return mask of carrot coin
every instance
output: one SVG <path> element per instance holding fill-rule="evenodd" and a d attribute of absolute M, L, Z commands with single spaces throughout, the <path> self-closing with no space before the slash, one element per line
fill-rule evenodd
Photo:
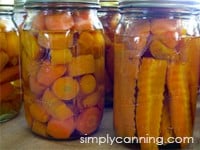
<path fill-rule="evenodd" d="M 83 76 L 80 80 L 80 88 L 81 90 L 84 94 L 88 94 L 94 91 L 96 87 L 96 80 L 94 76 L 92 75 L 87 75 Z"/>

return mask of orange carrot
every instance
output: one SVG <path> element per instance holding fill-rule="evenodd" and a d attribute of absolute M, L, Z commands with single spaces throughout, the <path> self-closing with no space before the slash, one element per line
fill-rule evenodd
<path fill-rule="evenodd" d="M 105 65 L 104 67 L 105 63 L 105 58 L 104 57 L 100 57 L 96 59 L 95 60 L 95 70 L 94 74 L 96 79 L 96 83 L 97 82 L 100 84 L 105 82 L 105 75 L 104 77 L 105 73 Z"/>
<path fill-rule="evenodd" d="M 45 63 L 44 61 L 40 68 L 37 75 L 37 81 L 41 84 L 48 87 L 49 86 L 57 79 L 63 75 L 66 71 L 66 67 L 63 65 L 53 65 L 46 61 Z"/>
<path fill-rule="evenodd" d="M 33 119 L 30 113 L 29 106 L 29 104 L 25 102 L 24 103 L 24 113 L 26 121 L 29 127 L 32 128 Z"/>
<path fill-rule="evenodd" d="M 48 123 L 47 128 L 47 133 L 54 138 L 59 139 L 65 139 L 69 138 L 72 133 L 73 132 L 75 128 L 75 124 L 74 119 L 72 116 L 71 118 L 64 120 L 60 121 L 60 120 L 51 119 Z"/>
<path fill-rule="evenodd" d="M 75 57 L 73 58 L 71 63 L 69 63 L 69 75 L 72 76 L 78 76 L 91 73 L 94 73 L 95 69 L 95 60 L 93 56 L 94 55 L 81 55 L 77 57 Z"/>
<path fill-rule="evenodd" d="M 180 137 L 191 137 L 192 135 L 192 120 L 190 104 L 189 86 L 188 73 L 188 68 L 187 64 L 183 63 L 173 63 L 168 65 L 167 80 L 167 85 L 169 92 L 170 96 L 170 100 L 169 104 L 170 106 L 171 122 L 173 130 L 174 130 L 175 136 Z M 188 143 L 181 143 L 182 148 L 186 147 Z"/>
<path fill-rule="evenodd" d="M 47 133 L 46 132 L 47 128 L 46 124 L 39 122 L 35 120 L 34 119 L 32 126 L 32 131 L 37 134 L 42 136 L 47 137 Z"/>
<path fill-rule="evenodd" d="M 159 137 L 160 133 L 159 134 L 160 128 L 161 117 L 162 113 L 164 96 L 163 96 L 165 84 L 165 79 L 167 67 L 167 62 L 163 60 L 157 60 L 150 58 L 143 58 L 142 61 L 140 68 L 138 79 L 138 92 L 136 110 L 136 125 L 138 137 L 155 137 L 155 138 Z M 155 142 L 150 141 L 149 143 L 145 143 L 143 140 L 141 143 L 141 149 L 158 149 L 158 147 Z"/>
<path fill-rule="evenodd" d="M 7 47 L 7 42 L 8 42 L 6 38 L 6 32 L 0 32 L 0 50 L 5 51 Z"/>
<path fill-rule="evenodd" d="M 74 22 L 73 17 L 72 17 L 70 12 L 58 12 L 60 13 L 48 14 L 45 16 L 45 24 L 47 29 L 50 30 L 56 30 L 61 31 L 70 29 L 74 24 Z"/>
<path fill-rule="evenodd" d="M 73 116 L 74 114 L 70 108 L 62 101 L 57 98 L 48 88 L 44 93 L 44 94 L 42 98 L 42 103 L 44 107 L 51 116 L 56 119 L 60 120 L 64 120 L 69 118 Z"/>
<path fill-rule="evenodd" d="M 33 117 L 33 119 L 38 121 L 42 123 L 44 123 L 48 121 L 49 117 L 48 113 L 46 111 L 40 102 L 36 102 L 36 103 L 31 104 L 29 108 L 31 116 Z"/>
<path fill-rule="evenodd" d="M 46 87 L 44 86 L 37 82 L 39 81 L 36 80 L 36 76 L 35 78 L 32 74 L 32 76 L 30 76 L 29 81 L 29 85 L 31 90 L 35 95 L 40 96 L 44 91 Z"/>
<path fill-rule="evenodd" d="M 134 98 L 135 93 L 136 81 L 138 72 L 139 60 L 138 58 L 134 58 L 132 54 L 133 51 L 131 51 L 124 49 L 123 45 L 117 44 L 119 45 L 115 45 L 115 51 L 114 56 L 115 54 L 114 65 L 114 75 L 115 73 L 114 82 L 114 115 L 114 126 L 115 132 L 117 136 L 126 137 L 131 137 L 135 135 L 135 96 Z"/>
<path fill-rule="evenodd" d="M 0 74 L 0 83 L 7 82 L 18 79 L 19 77 L 19 66 L 17 65 L 18 66 L 8 67 L 10 68 L 5 68 Z"/>
<path fill-rule="evenodd" d="M 76 128 L 80 133 L 85 135 L 86 133 L 87 135 L 92 133 L 99 127 L 102 116 L 102 115 L 101 111 L 97 108 L 96 107 L 92 107 L 87 109 L 86 109 L 82 112 L 81 113 L 78 117 L 76 121 Z"/>
<path fill-rule="evenodd" d="M 7 82 L 8 83 L 0 84 L 0 102 L 9 100 L 8 97 L 13 94 L 14 90 L 15 90 L 11 83 Z"/>
<path fill-rule="evenodd" d="M 85 108 L 97 105 L 99 101 L 101 98 L 101 94 L 98 90 L 97 92 L 95 92 L 89 95 L 85 98 L 83 99 L 82 104 L 84 108 Z"/>
<path fill-rule="evenodd" d="M 33 19 L 32 24 L 32 28 L 36 30 L 44 30 L 45 28 L 45 16 L 44 12 L 40 12 L 36 15 L 35 16 Z"/>
<path fill-rule="evenodd" d="M 95 89 L 96 87 L 96 80 L 94 76 L 90 74 L 88 75 L 84 75 L 86 76 L 81 77 L 80 82 L 80 88 L 83 93 L 86 94 L 92 93 Z"/>
<path fill-rule="evenodd" d="M 68 49 L 64 49 L 62 50 L 52 50 L 50 51 L 51 59 L 51 63 L 55 65 L 58 64 L 66 64 L 71 62 L 72 60 L 72 54 L 70 50 Z"/>
<path fill-rule="evenodd" d="M 8 55 L 3 51 L 0 51 L 0 72 L 3 70 L 7 63 L 8 63 L 9 59 Z"/>
<path fill-rule="evenodd" d="M 70 100 L 76 97 L 79 92 L 79 85 L 77 81 L 78 80 L 76 80 L 71 77 L 65 76 L 67 77 L 63 77 L 58 79 L 53 83 L 52 88 L 53 91 L 55 95 L 59 98 L 63 100 Z"/>

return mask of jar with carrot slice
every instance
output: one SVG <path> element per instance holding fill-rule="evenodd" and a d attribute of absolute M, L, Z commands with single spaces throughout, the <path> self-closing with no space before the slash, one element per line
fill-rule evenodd
<path fill-rule="evenodd" d="M 15 117 L 19 112 L 21 107 L 22 99 L 22 89 L 21 85 L 20 66 L 20 43 L 19 32 L 12 18 L 14 5 L 14 1 L 1 1 L 0 4 L 0 122 L 4 122 L 9 120 Z"/>
<path fill-rule="evenodd" d="M 113 93 L 114 75 L 114 36 L 115 30 L 119 21 L 121 16 L 118 7 L 118 0 L 100 0 L 101 7 L 98 11 L 98 15 L 103 25 L 104 29 L 105 47 L 105 63 L 106 67 L 105 76 L 105 82 L 107 89 L 106 87 L 105 96 L 105 107 L 112 107 L 113 105 Z"/>
<path fill-rule="evenodd" d="M 104 102 L 104 54 L 105 42 L 103 32 L 103 28 L 101 23 L 97 16 L 97 10 L 100 6 L 98 0 L 88 1 L 77 0 L 76 3 L 72 0 L 51 1 L 47 0 L 39 2 L 38 0 L 27 0 L 25 5 L 28 15 L 22 27 L 21 36 L 22 48 L 22 70 L 25 107 L 25 115 L 27 123 L 33 133 L 49 139 L 56 139 L 60 140 L 67 139 L 75 139 L 85 135 L 89 135 L 97 131 L 100 125 L 103 114 Z M 2 52 L 3 62 L 0 66 L 0 70 L 7 62 L 7 56 Z M 8 91 L 13 90 L 10 87 Z M 6 77 L 4 80 L 8 80 Z"/>
<path fill-rule="evenodd" d="M 147 1 L 135 0 L 119 0 L 119 7 L 122 15 L 118 25 L 115 31 L 114 40 L 114 106 L 113 118 L 115 135 L 122 137 L 137 137 L 136 143 L 139 144 L 139 149 L 144 150 L 169 149 L 187 149 L 193 144 L 193 140 L 184 141 L 185 137 L 193 138 L 194 126 L 195 119 L 199 115 L 197 109 L 197 101 L 199 96 L 200 78 L 200 39 L 199 20 L 197 19 L 200 14 L 200 2 L 191 0 L 192 4 L 182 0 L 173 2 L 169 0 L 161 1 L 155 1 L 151 0 Z M 83 102 L 84 105 L 93 104 L 88 101 Z M 196 13 L 191 13 L 191 9 Z M 179 139 L 179 141 L 173 140 L 174 139 Z"/>

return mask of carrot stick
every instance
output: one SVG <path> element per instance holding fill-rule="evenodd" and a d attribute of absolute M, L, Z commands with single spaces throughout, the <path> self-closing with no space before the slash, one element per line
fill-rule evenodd
<path fill-rule="evenodd" d="M 3 70 L 0 74 L 0 83 L 7 82 L 18 79 L 19 77 L 19 66 L 18 65 L 16 66 L 10 67 Z"/>
<path fill-rule="evenodd" d="M 131 57 L 133 51 L 125 50 L 124 51 L 123 45 L 119 45 L 121 44 L 115 46 L 115 58 L 114 62 L 115 66 L 114 65 L 115 70 L 114 85 L 114 128 L 117 136 L 119 136 L 123 137 L 130 136 L 130 137 L 135 135 L 135 96 L 134 98 L 136 83 L 137 75 L 139 63 L 139 59 L 137 58 Z"/>
<path fill-rule="evenodd" d="M 189 86 L 188 73 L 188 69 L 187 64 L 181 63 L 173 63 L 168 65 L 167 78 L 167 86 L 169 91 L 170 97 L 169 105 L 170 105 L 171 122 L 173 130 L 174 130 L 175 136 L 180 137 L 191 137 L 192 133 L 192 126 L 190 102 Z M 187 143 L 181 143 L 181 147 L 183 148 L 187 146 Z"/>
<path fill-rule="evenodd" d="M 167 62 L 163 60 L 157 60 L 150 58 L 143 58 L 142 61 L 140 68 L 138 79 L 138 90 L 139 90 L 137 98 L 136 115 L 136 123 L 137 133 L 139 137 L 155 137 L 155 138 L 159 137 L 160 133 L 160 125 L 162 112 L 164 96 L 163 97 L 165 82 L 165 78 L 167 66 Z M 155 142 L 150 141 L 149 143 L 145 143 L 143 140 L 141 143 L 141 149 L 158 149 L 158 147 Z"/>
<path fill-rule="evenodd" d="M 0 52 L 0 72 L 1 72 L 8 62 L 9 61 L 9 57 L 8 56 L 5 52 L 1 51 Z"/>

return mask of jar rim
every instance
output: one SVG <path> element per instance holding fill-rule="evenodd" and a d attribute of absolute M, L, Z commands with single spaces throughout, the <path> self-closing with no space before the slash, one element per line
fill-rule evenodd
<path fill-rule="evenodd" d="M 100 0 L 100 3 L 101 7 L 111 7 L 118 8 L 119 5 L 119 1 L 117 0 Z"/>
<path fill-rule="evenodd" d="M 200 11 L 200 1 L 198 0 L 119 0 L 119 8 L 124 8 L 129 7 L 127 8 L 133 7 L 137 8 L 141 7 L 152 8 L 184 8 L 191 9 L 189 8 L 195 9 L 199 9 Z"/>
<path fill-rule="evenodd" d="M 34 2 L 39 3 L 43 3 L 56 2 L 57 3 L 62 2 L 65 3 L 63 2 L 72 3 L 84 3 L 95 4 L 99 4 L 99 0 L 41 0 L 43 1 L 39 0 L 26 0 L 25 4 L 28 3 L 36 3 Z"/>

